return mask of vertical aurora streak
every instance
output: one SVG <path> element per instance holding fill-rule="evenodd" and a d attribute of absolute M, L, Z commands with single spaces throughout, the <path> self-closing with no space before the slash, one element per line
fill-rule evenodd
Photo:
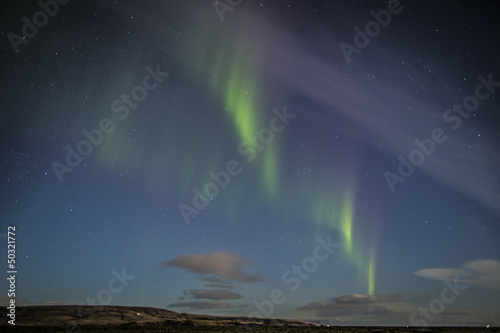
<path fill-rule="evenodd" d="M 267 68 L 264 64 L 267 59 L 259 59 L 257 37 L 252 29 L 236 29 L 237 33 L 230 38 L 217 41 L 211 40 L 209 31 L 223 29 L 216 25 L 204 22 L 211 28 L 204 27 L 197 22 L 191 29 L 189 37 L 184 39 L 183 53 L 178 58 L 183 61 L 186 67 L 192 69 L 198 81 L 221 105 L 221 110 L 230 124 L 235 140 L 235 147 L 242 142 L 248 142 L 251 137 L 255 137 L 260 129 L 268 126 L 268 121 L 262 108 L 264 93 L 261 82 L 263 78 L 259 68 Z M 296 198 L 291 197 L 284 185 L 287 178 L 292 176 L 289 171 L 281 169 L 281 162 L 284 158 L 284 153 L 279 140 L 275 139 L 261 151 L 257 149 L 257 157 L 249 165 L 251 170 L 259 179 L 258 186 L 248 186 L 254 198 L 279 214 L 292 217 L 291 211 L 301 214 L 295 210 L 299 206 L 311 213 L 309 220 L 320 226 L 339 232 L 341 239 L 341 248 L 348 262 L 357 269 L 358 285 L 363 286 L 371 296 L 375 292 L 375 259 L 374 248 L 365 244 L 372 244 L 362 227 L 356 225 L 354 185 L 329 188 L 320 174 L 305 182 L 306 193 L 320 193 L 304 199 L 294 207 L 290 202 L 296 202 Z M 236 206 L 235 202 L 242 199 L 242 193 L 233 196 L 227 205 Z M 205 17 L 198 17 L 199 22 Z"/>
<path fill-rule="evenodd" d="M 315 209 L 315 213 L 312 219 L 319 226 L 323 225 L 339 232 L 342 253 L 344 253 L 347 261 L 356 267 L 358 276 L 358 284 L 366 287 L 366 291 L 369 295 L 373 295 L 375 291 L 375 250 L 373 245 L 366 249 L 365 242 L 366 235 L 360 228 L 355 226 L 356 217 L 354 211 L 355 197 L 352 190 L 339 190 L 336 194 L 331 191 L 326 191 L 322 192 L 322 198 L 316 201 L 314 205 Z"/>

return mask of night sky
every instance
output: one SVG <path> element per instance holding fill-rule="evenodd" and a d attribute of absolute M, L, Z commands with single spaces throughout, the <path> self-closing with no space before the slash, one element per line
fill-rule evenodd
<path fill-rule="evenodd" d="M 7 276 L 7 228 L 16 226 L 16 304 L 103 304 L 156 307 L 179 312 L 297 319 L 339 325 L 500 325 L 500 130 L 500 10 L 494 1 L 463 2 L 413 1 L 213 1 L 19 1 L 8 0 L 0 4 L 2 31 L 0 227 L 1 259 Z M 8 283 L 4 280 L 0 302 L 8 305 Z"/>

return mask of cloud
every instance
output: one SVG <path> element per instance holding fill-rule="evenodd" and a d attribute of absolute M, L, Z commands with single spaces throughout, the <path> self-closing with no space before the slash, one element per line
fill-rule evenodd
<path fill-rule="evenodd" d="M 222 288 L 229 289 L 233 289 L 236 287 L 231 285 L 225 284 L 219 284 L 215 283 L 213 284 L 208 284 L 204 285 L 207 287 Z"/>
<path fill-rule="evenodd" d="M 244 266 L 248 265 L 244 259 L 231 254 L 220 252 L 212 252 L 214 253 L 202 254 L 194 254 L 177 257 L 167 262 L 166 265 L 185 269 L 201 276 L 203 280 L 218 283 L 232 281 L 247 283 L 248 282 L 259 282 L 264 280 L 257 274 L 251 274 L 243 271 Z"/>
<path fill-rule="evenodd" d="M 229 290 L 221 289 L 214 289 L 210 290 L 190 290 L 190 294 L 196 299 L 203 299 L 218 300 L 239 299 L 243 297 L 241 294 L 235 293 Z"/>
<path fill-rule="evenodd" d="M 220 301 L 220 300 L 215 301 L 201 300 L 202 301 L 182 302 L 173 303 L 167 306 L 167 308 L 187 308 L 191 310 L 198 310 L 215 309 L 219 309 L 230 308 L 231 306 L 230 304 L 224 301 Z"/>
<path fill-rule="evenodd" d="M 329 301 L 333 303 L 346 304 L 368 304 L 383 303 L 398 302 L 407 301 L 414 296 L 407 294 L 401 294 L 379 295 L 372 295 L 368 296 L 356 294 L 346 295 L 330 299 Z"/>
<path fill-rule="evenodd" d="M 314 311 L 318 317 L 347 316 L 371 315 L 372 316 L 386 316 L 395 313 L 395 311 L 379 305 L 347 303 L 347 304 L 338 303 L 330 302 L 313 302 L 303 307 L 297 307 L 296 309 L 300 311 Z"/>
<path fill-rule="evenodd" d="M 383 316 L 385 317 L 399 314 L 399 312 L 380 304 L 394 303 L 411 302 L 418 298 L 417 295 L 399 293 L 397 294 L 375 295 L 366 296 L 357 294 L 345 295 L 338 297 L 332 298 L 325 302 L 312 302 L 305 306 L 296 308 L 296 310 L 303 311 L 314 311 L 317 317 L 339 317 L 364 316 Z"/>
<path fill-rule="evenodd" d="M 414 274 L 421 277 L 439 280 L 453 280 L 456 278 L 459 283 L 479 286 L 492 289 L 500 290 L 500 261 L 483 259 L 481 260 L 468 261 L 457 268 L 436 268 L 422 269 L 414 272 Z"/>
<path fill-rule="evenodd" d="M 34 302 L 26 298 L 22 297 L 15 297 L 15 301 L 16 301 L 15 305 L 18 306 L 24 306 L 45 305 L 74 305 L 77 303 L 72 303 L 64 302 L 56 300 L 49 300 L 38 302 Z M 10 304 L 10 300 L 11 298 L 7 296 L 0 296 L 0 306 L 7 306 Z"/>
<path fill-rule="evenodd" d="M 395 294 L 377 295 L 369 296 L 354 294 L 331 298 L 326 301 L 311 302 L 305 306 L 295 308 L 295 310 L 314 314 L 314 321 L 325 321 L 327 318 L 330 324 L 339 325 L 365 325 L 367 326 L 408 325 L 408 317 L 420 307 L 428 307 L 428 300 L 422 303 L 423 299 L 421 293 L 411 294 L 399 293 Z M 472 311 L 457 309 L 452 310 L 446 309 L 433 321 L 432 325 L 479 325 L 477 314 Z M 486 317 L 480 324 L 486 322 L 491 322 L 491 318 Z"/>
<path fill-rule="evenodd" d="M 23 297 L 15 297 L 16 305 L 17 306 L 36 305 L 36 303 L 30 300 Z M 0 296 L 0 306 L 5 307 L 3 306 L 8 306 L 10 303 L 10 297 L 1 295 L 3 296 Z"/>
<path fill-rule="evenodd" d="M 455 316 L 462 317 L 466 315 L 475 314 L 475 312 L 474 311 L 462 310 L 446 310 L 441 313 L 440 314 L 440 315 L 447 316 Z"/>

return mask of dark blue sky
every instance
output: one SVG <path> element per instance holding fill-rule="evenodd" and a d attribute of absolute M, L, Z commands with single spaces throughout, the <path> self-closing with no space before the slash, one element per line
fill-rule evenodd
<path fill-rule="evenodd" d="M 190 1 L 100 1 L 39 4 L 11 1 L 0 4 L 2 16 L 1 191 L 0 236 L 5 236 L 8 226 L 16 226 L 17 304 L 104 304 L 150 306 L 181 312 L 290 318 L 344 325 L 499 325 L 500 262 L 499 104 L 500 83 L 498 22 L 499 10 L 493 0 L 470 4 L 445 4 L 428 1 L 354 1 L 331 4 L 323 1 L 233 2 Z M 5 293 L 0 299 L 5 305 L 9 300 Z"/>

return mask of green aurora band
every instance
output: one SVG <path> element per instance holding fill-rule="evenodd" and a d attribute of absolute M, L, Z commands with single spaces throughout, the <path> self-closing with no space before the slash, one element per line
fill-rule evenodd
<path fill-rule="evenodd" d="M 263 95 L 258 88 L 259 61 L 265 61 L 257 56 L 258 36 L 252 36 L 251 29 L 236 29 L 236 36 L 223 31 L 224 26 L 209 20 L 200 14 L 196 18 L 190 17 L 193 21 L 192 30 L 182 40 L 182 50 L 178 55 L 178 59 L 193 72 L 198 82 L 206 86 L 214 98 L 221 103 L 239 143 L 255 136 L 260 129 L 266 127 L 269 119 L 264 119 L 259 98 Z M 349 262 L 357 268 L 359 285 L 363 286 L 369 295 L 373 295 L 375 291 L 375 239 L 367 240 L 363 238 L 363 230 L 355 226 L 356 217 L 354 207 L 355 198 L 353 189 L 348 186 L 334 190 L 325 186 L 325 180 L 315 179 L 302 179 L 296 188 L 302 188 L 304 193 L 317 193 L 319 188 L 324 189 L 319 196 L 308 196 L 300 199 L 293 197 L 296 191 L 288 191 L 280 180 L 288 174 L 285 168 L 280 168 L 281 146 L 279 140 L 275 139 L 264 149 L 252 163 L 252 167 L 260 179 L 260 188 L 265 190 L 255 189 L 255 198 L 262 200 L 262 194 L 266 196 L 268 205 L 278 211 L 284 204 L 278 205 L 273 199 L 279 197 L 281 202 L 286 202 L 288 207 L 281 212 L 283 216 L 292 212 L 301 215 L 300 208 L 311 213 L 307 218 L 318 225 L 340 233 L 341 251 Z M 226 41 L 216 41 L 211 38 L 212 31 L 228 36 Z M 227 203 L 226 208 L 242 197 L 235 193 Z"/>

